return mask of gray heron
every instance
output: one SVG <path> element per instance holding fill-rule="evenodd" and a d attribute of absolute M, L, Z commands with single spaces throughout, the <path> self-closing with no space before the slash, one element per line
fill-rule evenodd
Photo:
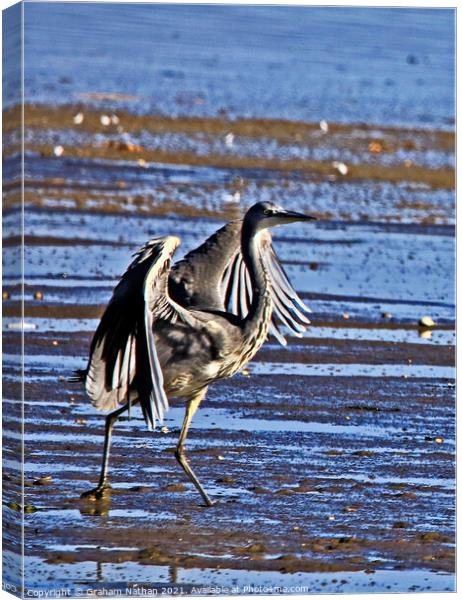
<path fill-rule="evenodd" d="M 109 486 L 107 476 L 112 429 L 117 419 L 135 403 L 139 403 L 148 427 L 152 430 L 169 408 L 169 399 L 178 398 L 186 402 L 186 411 L 175 453 L 177 460 L 208 506 L 213 504 L 188 462 L 184 449 L 189 426 L 211 382 L 232 376 L 253 358 L 270 333 L 284 345 L 286 341 L 280 329 L 281 322 L 296 335 L 302 335 L 309 324 L 308 309 L 294 290 L 273 248 L 269 227 L 300 221 L 309 221 L 316 218 L 288 210 L 270 202 L 259 202 L 251 207 L 242 219 L 232 221 L 220 229 L 201 245 L 171 267 L 171 260 L 180 240 L 173 236 L 151 239 L 139 251 L 116 287 L 92 340 L 87 368 L 79 372 L 78 378 L 85 383 L 86 392 L 97 409 L 107 412 L 102 467 L 99 482 L 95 489 L 84 493 L 82 497 L 101 498 Z"/>

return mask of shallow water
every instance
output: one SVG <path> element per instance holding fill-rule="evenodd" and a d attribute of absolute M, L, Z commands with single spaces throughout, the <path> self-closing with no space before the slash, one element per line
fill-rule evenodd
<path fill-rule="evenodd" d="M 29 3 L 25 11 L 25 38 L 26 98 L 30 101 L 50 103 L 99 99 L 93 93 L 122 95 L 119 101 L 106 100 L 105 105 L 128 105 L 131 110 L 171 114 L 212 115 L 224 110 L 232 116 L 265 116 L 318 121 L 392 123 L 445 127 L 452 126 L 454 115 L 454 10 L 416 9 L 235 6 L 231 7 L 208 6 L 90 5 L 83 11 L 76 5 L 63 3 L 47 4 Z M 119 43 L 122 28 L 124 44 Z"/>
<path fill-rule="evenodd" d="M 82 597 L 93 595 L 106 589 L 113 593 L 131 590 L 131 594 L 143 588 L 147 590 L 156 589 L 162 594 L 162 588 L 170 587 L 175 588 L 178 594 L 181 590 L 189 595 L 204 594 L 201 588 L 212 587 L 227 595 L 260 593 L 269 594 L 281 592 L 281 588 L 286 588 L 285 593 L 293 594 L 314 593 L 358 593 L 406 591 L 414 592 L 445 591 L 454 591 L 455 585 L 454 576 L 432 571 L 422 571 L 410 570 L 393 572 L 393 582 L 390 581 L 390 570 L 375 570 L 371 572 L 340 572 L 328 575 L 322 573 L 298 574 L 271 572 L 251 572 L 244 570 L 181 568 L 173 570 L 167 566 L 144 566 L 134 563 L 127 563 L 122 571 L 118 565 L 102 564 L 86 561 L 74 565 L 70 564 L 57 566 L 57 582 L 61 589 Z M 48 568 L 41 560 L 29 559 L 31 568 L 46 576 Z M 81 548 L 86 546 L 76 546 L 62 545 L 52 549 L 62 551 Z M 46 590 L 47 585 L 38 585 L 28 589 L 31 593 Z M 133 578 L 141 583 L 135 584 L 123 574 L 128 571 L 133 574 Z M 6 561 L 13 561 L 14 557 L 7 554 Z M 78 584 L 68 584 L 71 579 L 77 580 Z"/>
<path fill-rule="evenodd" d="M 171 568 L 166 566 L 144 566 L 134 563 L 124 565 L 131 575 L 128 580 L 119 566 L 108 564 L 100 564 L 88 562 L 58 568 L 57 581 L 64 589 L 83 597 L 93 595 L 99 591 L 111 589 L 112 593 L 132 591 L 157 589 L 159 593 L 169 593 L 195 595 L 203 595 L 215 589 L 217 593 L 229 595 L 246 594 L 271 594 L 360 593 L 382 592 L 389 593 L 400 591 L 416 592 L 455 591 L 455 577 L 444 573 L 410 570 L 390 573 L 386 570 L 376 570 L 371 573 L 359 572 L 340 572 L 328 575 L 321 573 L 299 574 L 282 574 L 277 571 L 259 572 L 242 570 L 178 568 L 173 573 Z M 48 573 L 46 566 L 35 560 L 31 560 L 31 567 L 38 572 Z M 69 585 L 68 581 L 73 578 L 79 581 L 77 585 Z M 38 586 L 30 590 L 39 591 L 47 586 Z M 131 584 L 134 578 L 140 583 Z"/>

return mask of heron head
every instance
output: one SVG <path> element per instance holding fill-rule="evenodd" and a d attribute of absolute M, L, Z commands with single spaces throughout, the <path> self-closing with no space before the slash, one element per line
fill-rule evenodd
<path fill-rule="evenodd" d="M 316 217 L 293 211 L 287 210 L 273 202 L 265 201 L 254 204 L 247 212 L 245 216 L 245 220 L 250 223 L 258 230 L 299 221 L 307 221 L 316 220 Z"/>

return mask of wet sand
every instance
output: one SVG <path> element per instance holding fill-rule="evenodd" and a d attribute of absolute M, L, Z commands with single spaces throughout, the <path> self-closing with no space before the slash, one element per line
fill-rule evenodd
<path fill-rule="evenodd" d="M 25 578 L 28 589 L 134 589 L 142 585 L 198 594 L 203 586 L 242 594 L 244 586 L 290 586 L 289 593 L 365 591 L 454 590 L 454 178 L 453 134 L 441 131 L 333 124 L 325 135 L 318 124 L 264 120 L 173 119 L 116 113 L 123 131 L 101 126 L 101 111 L 83 106 L 33 106 L 26 109 L 25 254 L 25 510 L 17 502 L 21 475 L 15 459 L 20 448 L 21 420 L 17 323 L 21 290 L 12 270 L 5 269 L 4 494 L 6 567 L 18 560 L 15 542 L 22 514 L 25 527 Z M 207 510 L 172 456 L 184 410 L 176 403 L 166 418 L 166 431 L 147 432 L 137 408 L 116 426 L 111 461 L 111 492 L 101 501 L 82 500 L 79 495 L 97 482 L 103 439 L 104 417 L 94 411 L 79 385 L 68 381 L 73 369 L 84 367 L 91 337 L 112 289 L 137 247 L 150 237 L 169 233 L 181 236 L 180 256 L 256 199 L 271 199 L 321 218 L 312 226 L 295 225 L 275 231 L 276 247 L 297 290 L 313 310 L 312 326 L 303 339 L 290 338 L 287 350 L 269 340 L 245 372 L 212 386 L 192 425 L 187 447 L 190 460 L 217 505 Z M 19 191 L 15 179 L 15 132 L 11 130 L 5 150 L 9 184 L 5 188 L 5 257 L 11 263 L 18 258 Z M 420 328 L 417 321 L 427 313 L 438 323 L 434 329 Z M 342 175 L 332 162 L 344 158 L 349 173 Z M 80 111 L 86 116 L 79 130 L 71 120 Z"/>

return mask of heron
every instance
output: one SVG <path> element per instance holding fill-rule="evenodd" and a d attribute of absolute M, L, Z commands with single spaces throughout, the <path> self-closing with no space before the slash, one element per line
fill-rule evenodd
<path fill-rule="evenodd" d="M 115 289 L 92 339 L 87 368 L 78 372 L 77 378 L 84 382 L 86 392 L 95 407 L 106 412 L 103 457 L 99 482 L 96 488 L 83 493 L 82 498 L 101 499 L 110 487 L 108 480 L 108 463 L 113 426 L 122 414 L 138 402 L 149 430 L 154 429 L 157 423 L 162 423 L 171 398 L 185 401 L 186 410 L 175 452 L 176 459 L 200 494 L 206 506 L 213 506 L 212 501 L 189 464 L 185 451 L 185 444 L 190 424 L 211 383 L 234 375 L 252 359 L 270 334 L 285 346 L 286 340 L 280 328 L 282 324 L 297 336 L 303 335 L 309 325 L 308 308 L 294 290 L 275 252 L 268 228 L 300 221 L 313 221 L 315 217 L 285 209 L 274 203 L 265 201 L 254 204 L 242 218 L 230 222 L 216 232 L 201 245 L 172 266 L 172 258 L 180 242 L 179 237 L 171 236 L 151 239 L 137 252 Z"/>

